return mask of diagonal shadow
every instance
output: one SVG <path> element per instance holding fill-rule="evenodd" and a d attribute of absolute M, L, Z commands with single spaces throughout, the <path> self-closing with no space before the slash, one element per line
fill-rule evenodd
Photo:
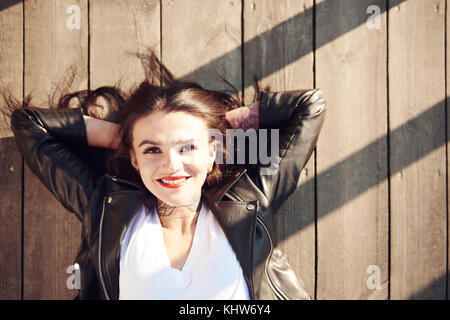
<path fill-rule="evenodd" d="M 23 2 L 25 0 L 3 0 L 1 1 L 0 2 L 0 11 L 4 10 L 12 6 Z"/>
<path fill-rule="evenodd" d="M 408 297 L 408 300 L 444 300 L 448 299 L 445 291 L 446 289 L 446 280 L 450 274 L 450 272 L 447 272 L 426 286 Z"/>
<path fill-rule="evenodd" d="M 387 136 L 385 135 L 344 159 L 335 165 L 330 167 L 317 176 L 318 198 L 320 202 L 318 210 L 318 219 L 322 218 L 388 178 L 387 165 L 382 168 L 370 167 L 366 164 L 367 159 L 375 157 L 380 154 L 379 158 L 387 160 Z M 445 100 L 442 100 L 431 107 L 416 117 L 404 123 L 399 127 L 390 131 L 390 146 L 403 146 L 399 148 L 391 148 L 390 159 L 397 159 L 391 164 L 390 171 L 391 178 L 417 161 L 439 148 L 445 146 L 446 138 L 445 123 L 442 119 L 445 113 Z M 445 299 L 447 295 L 446 290 L 447 274 L 443 275 L 422 289 L 411 295 L 408 299 Z M 345 179 L 359 182 L 354 184 L 352 188 L 346 188 L 345 193 L 339 193 L 335 188 L 336 179 Z M 285 240 L 300 230 L 287 229 L 280 237 L 280 241 Z M 299 187 L 306 188 L 306 190 L 314 190 L 314 179 L 310 179 Z M 302 218 L 304 228 L 316 222 L 312 216 Z M 433 174 L 446 176 L 445 161 L 442 168 Z M 414 145 L 415 147 L 405 151 L 409 145 Z M 349 172 L 354 176 L 348 177 Z"/>
<path fill-rule="evenodd" d="M 217 70 L 223 70 L 228 65 L 230 61 L 235 61 L 242 53 L 242 48 L 247 51 L 257 56 L 253 60 L 257 63 L 264 60 L 259 56 L 263 47 L 270 52 L 270 44 L 276 44 L 280 43 L 280 35 L 284 34 L 286 30 L 292 30 L 292 26 L 302 25 L 305 19 L 313 17 L 314 7 L 312 7 L 276 25 L 270 29 L 251 39 L 236 48 L 213 60 L 181 78 L 181 80 L 189 80 L 210 79 L 213 72 Z M 340 0 L 339 2 L 342 8 L 353 8 L 353 16 L 359 17 L 356 19 L 352 18 L 339 25 L 339 28 L 330 28 L 324 27 L 326 32 L 322 32 L 315 36 L 316 40 L 315 48 L 311 45 L 306 46 L 305 50 L 299 50 L 293 47 L 289 47 L 289 50 L 295 51 L 284 55 L 281 64 L 274 63 L 264 64 L 264 68 L 259 67 L 257 76 L 261 79 L 274 73 L 305 56 L 351 31 L 366 23 L 370 14 L 366 13 L 366 7 L 358 6 L 354 6 L 355 0 Z M 378 4 L 381 15 L 386 11 L 386 7 L 385 3 L 388 2 L 388 8 L 390 9 L 397 6 L 407 0 L 366 0 L 368 6 Z M 325 11 L 326 12 L 331 5 L 332 0 L 329 0 L 315 5 L 315 12 Z M 246 74 L 245 65 L 242 73 Z M 316 27 L 316 32 L 322 30 Z M 249 87 L 251 84 L 247 82 L 246 86 Z M 246 75 L 246 78 L 250 79 L 250 75 Z"/>
<path fill-rule="evenodd" d="M 390 131 L 390 144 L 393 146 L 402 146 L 402 148 L 391 148 L 391 159 L 397 159 L 391 164 L 390 171 L 391 177 L 415 162 L 428 155 L 436 149 L 445 145 L 445 124 L 442 119 L 445 113 L 445 109 L 444 99 L 416 117 L 407 121 L 397 128 Z M 340 193 L 340 197 L 333 198 L 333 194 L 327 194 L 330 198 L 326 201 L 320 202 L 320 207 L 319 218 L 320 218 L 333 211 L 388 178 L 385 168 L 369 167 L 366 163 L 367 159 L 372 158 L 378 154 L 386 152 L 387 140 L 387 136 L 385 135 L 326 170 L 317 176 L 319 193 L 325 193 L 331 177 L 339 177 L 344 172 L 352 172 L 355 178 L 359 183 L 353 185 L 353 188 L 347 189 L 345 194 Z M 310 180 L 300 186 L 303 188 L 313 188 L 314 181 Z M 440 172 L 436 172 L 437 175 L 445 175 L 445 165 Z M 409 145 L 414 145 L 416 148 L 410 148 L 407 153 L 405 150 Z M 387 154 L 382 154 L 380 158 L 387 158 Z M 353 169 L 358 167 L 358 171 Z M 311 219 L 310 223 L 314 223 Z"/>
<path fill-rule="evenodd" d="M 387 165 L 382 164 L 382 168 L 367 165 L 367 159 L 374 158 L 388 160 L 386 147 L 388 138 L 386 135 L 377 139 L 360 150 L 350 155 L 335 165 L 328 168 L 321 173 L 317 175 L 317 189 L 319 202 L 318 213 L 318 220 L 325 217 L 343 205 L 351 201 L 371 188 L 388 179 Z M 395 162 L 391 162 L 390 175 L 392 177 L 437 149 L 445 146 L 446 140 L 445 123 L 443 119 L 445 112 L 445 100 L 442 100 L 414 118 L 409 120 L 390 132 L 390 140 L 391 150 L 390 159 L 395 159 Z M 446 285 L 448 272 L 413 294 L 407 300 L 426 299 L 447 299 Z M 285 228 L 282 234 L 277 234 L 279 241 L 284 241 L 297 232 L 315 223 L 314 216 L 309 215 L 302 217 L 302 228 Z M 344 193 L 336 189 L 336 183 L 338 179 L 353 182 L 352 188 L 346 188 Z M 300 189 L 313 190 L 314 186 L 314 179 L 310 179 L 300 185 Z M 446 175 L 446 165 L 444 161 L 442 170 L 429 174 Z M 280 214 L 293 214 L 284 211 Z M 414 148 L 406 149 L 413 144 Z M 447 242 L 446 236 L 443 241 Z M 446 98 L 448 103 L 450 98 Z"/>

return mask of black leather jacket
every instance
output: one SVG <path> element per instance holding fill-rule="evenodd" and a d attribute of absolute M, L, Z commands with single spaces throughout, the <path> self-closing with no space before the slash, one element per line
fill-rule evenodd
<path fill-rule="evenodd" d="M 262 175 L 258 166 L 240 168 L 220 185 L 203 194 L 210 208 L 226 235 L 241 265 L 252 299 L 310 299 L 301 279 L 297 277 L 283 254 L 276 246 L 274 215 L 283 203 L 298 188 L 300 174 L 314 149 L 325 118 L 326 102 L 323 93 L 318 89 L 262 93 L 260 105 L 260 128 L 279 128 L 279 151 L 277 172 L 271 175 Z M 65 208 L 76 214 L 82 223 L 82 242 L 75 261 L 79 264 L 81 273 L 81 287 L 77 299 L 119 299 L 119 259 L 120 247 L 129 223 L 143 204 L 139 202 L 140 188 L 128 180 L 106 174 L 90 165 L 88 157 L 96 157 L 87 144 L 87 133 L 81 108 L 61 110 L 37 108 L 24 108 L 13 111 L 11 121 L 12 129 L 18 146 L 27 165 Z"/>

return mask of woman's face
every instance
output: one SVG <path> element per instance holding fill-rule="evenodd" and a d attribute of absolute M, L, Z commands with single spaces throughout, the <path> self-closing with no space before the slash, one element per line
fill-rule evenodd
<path fill-rule="evenodd" d="M 144 184 L 150 192 L 162 201 L 171 206 L 184 206 L 191 205 L 200 199 L 201 189 L 205 181 L 207 174 L 211 169 L 215 159 L 216 153 L 213 143 L 209 143 L 208 129 L 206 123 L 203 119 L 184 112 L 174 112 L 170 113 L 160 112 L 155 112 L 137 120 L 132 130 L 133 144 L 133 149 L 130 154 L 133 167 L 138 170 Z"/>

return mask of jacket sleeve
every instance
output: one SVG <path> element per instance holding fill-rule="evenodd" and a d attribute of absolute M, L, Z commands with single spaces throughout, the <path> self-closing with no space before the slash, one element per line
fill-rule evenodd
<path fill-rule="evenodd" d="M 326 115 L 326 99 L 321 89 L 311 89 L 309 90 L 298 90 L 278 92 L 262 92 L 260 101 L 259 124 L 259 129 L 274 129 L 278 131 L 278 152 L 271 151 L 271 169 L 259 166 L 257 175 L 259 180 L 260 187 L 268 200 L 271 210 L 275 214 L 288 197 L 298 188 L 301 172 L 308 161 L 316 145 Z M 271 130 L 267 130 L 267 136 L 272 137 Z M 274 149 L 269 145 L 267 149 Z"/>
<path fill-rule="evenodd" d="M 100 178 L 101 174 L 86 163 L 76 151 L 88 147 L 86 128 L 81 108 L 63 109 L 49 109 L 30 107 L 15 110 L 11 117 L 11 127 L 18 147 L 24 158 L 25 162 L 31 170 L 64 207 L 75 214 L 82 221 L 84 212 Z"/>

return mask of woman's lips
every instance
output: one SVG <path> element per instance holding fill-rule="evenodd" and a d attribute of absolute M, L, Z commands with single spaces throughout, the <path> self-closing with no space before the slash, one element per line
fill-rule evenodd
<path fill-rule="evenodd" d="M 157 180 L 161 186 L 168 188 L 178 188 L 182 186 L 190 177 L 188 176 L 166 176 L 168 177 L 163 177 Z"/>

